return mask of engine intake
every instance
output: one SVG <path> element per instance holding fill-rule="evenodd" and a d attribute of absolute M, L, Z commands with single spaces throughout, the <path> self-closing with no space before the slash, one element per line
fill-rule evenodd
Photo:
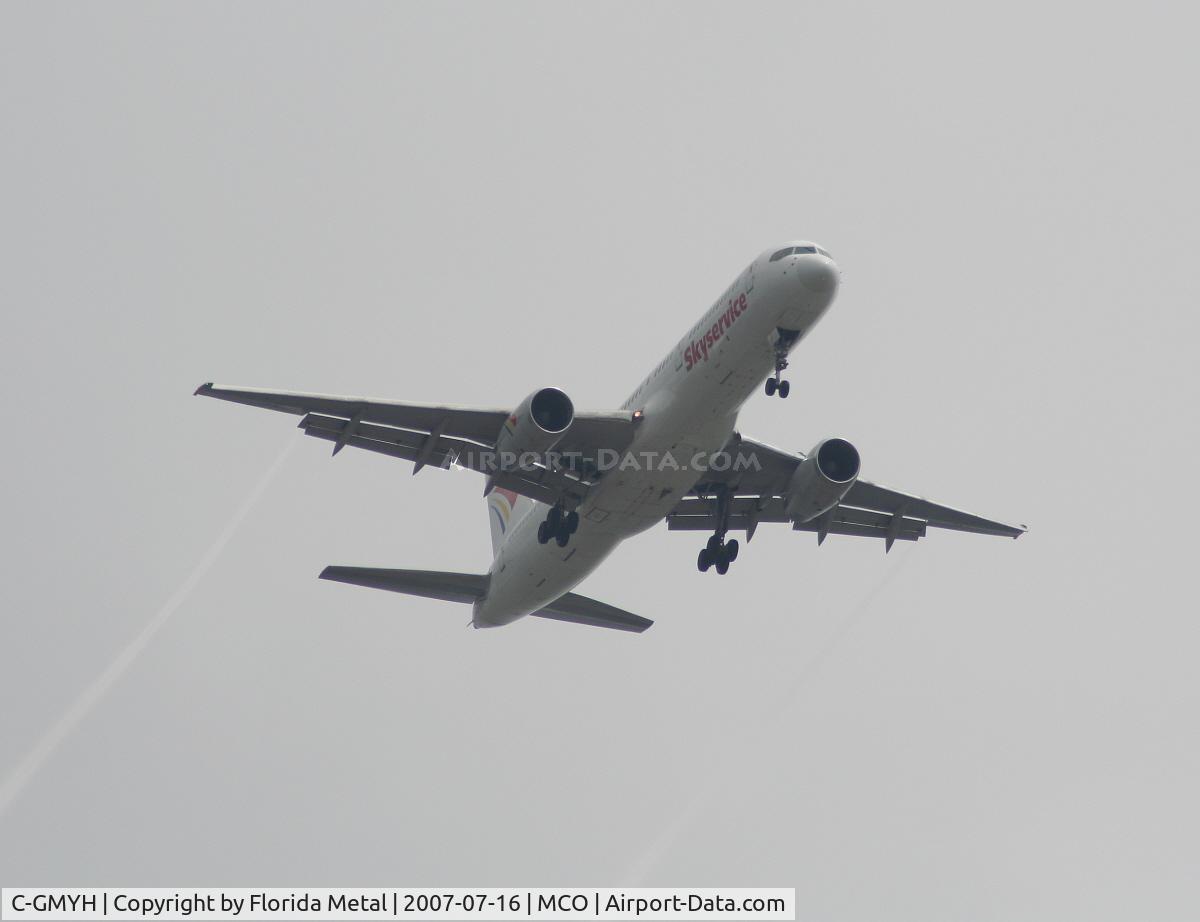
<path fill-rule="evenodd" d="M 518 462 L 522 456 L 547 452 L 555 446 L 572 424 L 574 417 L 573 403 L 562 390 L 552 387 L 546 387 L 534 392 L 524 399 L 508 418 L 497 437 L 496 446 L 499 466 L 507 468 Z"/>
<path fill-rule="evenodd" d="M 854 446 L 844 439 L 834 438 L 821 441 L 795 470 L 788 487 L 786 511 L 790 519 L 800 522 L 810 521 L 836 505 L 846 494 L 856 481 L 860 468 L 860 456 Z"/>
<path fill-rule="evenodd" d="M 535 392 L 528 400 L 530 415 L 539 428 L 548 433 L 559 434 L 565 432 L 573 420 L 574 411 L 572 402 L 564 392 L 556 388 L 548 387 Z"/>

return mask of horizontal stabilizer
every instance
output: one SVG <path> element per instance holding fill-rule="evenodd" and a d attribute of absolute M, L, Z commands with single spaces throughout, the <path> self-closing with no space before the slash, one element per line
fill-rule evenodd
<path fill-rule="evenodd" d="M 367 587 L 454 602 L 472 603 L 483 597 L 487 592 L 488 580 L 486 575 L 438 571 L 336 566 L 328 566 L 320 573 L 320 578 Z"/>
<path fill-rule="evenodd" d="M 338 566 L 328 566 L 320 573 L 320 578 L 345 583 L 447 601 L 474 603 L 486 595 L 489 582 L 488 575 L 440 571 Z M 653 625 L 652 621 L 599 601 L 568 592 L 542 609 L 531 614 L 535 617 L 638 633 Z"/>
<path fill-rule="evenodd" d="M 573 593 L 567 593 L 554 602 L 532 614 L 537 617 L 606 628 L 641 633 L 652 625 L 653 621 L 596 600 Z"/>

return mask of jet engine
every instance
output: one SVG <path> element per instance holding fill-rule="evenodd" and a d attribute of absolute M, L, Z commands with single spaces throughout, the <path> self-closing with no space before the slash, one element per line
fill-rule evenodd
<path fill-rule="evenodd" d="M 821 441 L 794 471 L 788 487 L 786 510 L 790 520 L 804 522 L 812 520 L 836 505 L 852 487 L 858 476 L 860 467 L 859 453 L 850 442 L 838 438 Z"/>
<path fill-rule="evenodd" d="M 496 449 L 500 466 L 511 467 L 526 453 L 542 453 L 550 450 L 562 438 L 574 419 L 573 403 L 563 391 L 553 387 L 546 387 L 532 393 L 510 414 L 497 437 Z"/>

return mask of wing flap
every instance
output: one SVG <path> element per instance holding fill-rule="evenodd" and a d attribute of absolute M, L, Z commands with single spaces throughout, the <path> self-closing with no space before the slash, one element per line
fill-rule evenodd
<path fill-rule="evenodd" d="M 865 508 L 847 504 L 851 496 L 860 499 L 852 490 L 845 501 L 830 512 L 811 521 L 791 523 L 794 530 L 821 533 L 888 538 L 889 534 L 896 540 L 917 540 L 926 535 L 929 526 L 979 533 L 1016 537 L 1025 532 L 1023 528 L 997 523 L 911 497 L 876 504 L 891 508 Z M 785 500 L 777 496 L 756 497 L 738 496 L 730 499 L 728 526 L 730 530 L 748 530 L 759 523 L 788 523 Z M 680 501 L 667 517 L 669 530 L 714 531 L 718 528 L 715 500 L 689 497 Z M 875 502 L 877 493 L 865 493 L 868 501 Z M 951 513 L 962 518 L 950 518 Z"/>
<path fill-rule="evenodd" d="M 351 421 L 317 414 L 308 414 L 299 424 L 306 434 L 342 445 L 360 448 L 433 467 L 446 468 L 456 465 L 491 477 L 492 485 L 507 489 L 536 501 L 552 505 L 566 495 L 579 502 L 586 496 L 590 485 L 577 477 L 539 465 L 508 471 L 494 471 L 491 465 L 490 450 L 471 441 L 440 435 L 432 445 L 426 445 L 431 435 L 392 427 Z"/>
<path fill-rule="evenodd" d="M 881 538 L 890 544 L 890 540 L 916 541 L 926 535 L 926 523 L 922 520 L 902 518 L 885 526 L 877 526 L 854 521 L 852 517 L 843 517 L 841 513 L 859 511 L 839 509 L 834 510 L 833 517 L 826 526 L 820 519 L 802 523 L 793 523 L 792 530 L 820 533 L 873 538 Z"/>
<path fill-rule="evenodd" d="M 792 523 L 792 530 L 839 535 L 882 538 L 886 540 L 893 525 L 892 517 L 883 515 L 883 525 L 865 519 L 876 515 L 867 511 L 837 506 L 828 519 L 823 517 L 807 522 Z M 716 514 L 682 515 L 673 512 L 668 518 L 668 529 L 676 530 L 714 532 L 717 526 Z M 903 517 L 894 524 L 895 532 L 892 537 L 897 540 L 915 541 L 926 535 L 926 523 L 922 520 Z M 766 511 L 755 520 L 750 513 L 730 513 L 727 528 L 733 531 L 748 531 L 752 523 L 783 522 L 787 519 Z"/>

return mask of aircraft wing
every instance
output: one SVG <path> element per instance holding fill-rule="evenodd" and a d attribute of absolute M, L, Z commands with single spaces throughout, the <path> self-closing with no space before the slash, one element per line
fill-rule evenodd
<path fill-rule="evenodd" d="M 888 549 L 896 539 L 915 541 L 925 536 L 928 527 L 1016 538 L 1025 532 L 1025 527 L 996 521 L 863 480 L 858 479 L 838 505 L 812 521 L 791 522 L 786 512 L 788 483 L 795 469 L 806 457 L 800 453 L 792 453 L 735 435 L 725 450 L 742 461 L 723 473 L 710 472 L 689 497 L 682 500 L 666 518 L 671 530 L 715 531 L 718 519 L 718 496 L 723 490 L 729 494 L 728 529 L 747 531 L 748 541 L 760 523 L 789 523 L 794 530 L 816 532 L 819 541 L 832 534 L 883 538 Z"/>
<path fill-rule="evenodd" d="M 447 468 L 453 464 L 488 474 L 487 457 L 512 410 L 413 403 L 352 396 L 339 396 L 214 385 L 206 382 L 194 394 L 301 416 L 300 427 L 306 434 L 334 443 L 334 455 L 348 445 L 414 462 L 414 473 L 426 466 Z M 495 472 L 491 483 L 549 505 L 563 498 L 576 505 L 590 489 L 589 466 L 601 449 L 624 450 L 632 440 L 635 423 L 632 411 L 607 412 L 577 412 L 570 428 L 556 448 L 564 454 L 576 453 L 581 459 L 578 470 L 552 470 L 541 465 L 531 470 Z"/>

